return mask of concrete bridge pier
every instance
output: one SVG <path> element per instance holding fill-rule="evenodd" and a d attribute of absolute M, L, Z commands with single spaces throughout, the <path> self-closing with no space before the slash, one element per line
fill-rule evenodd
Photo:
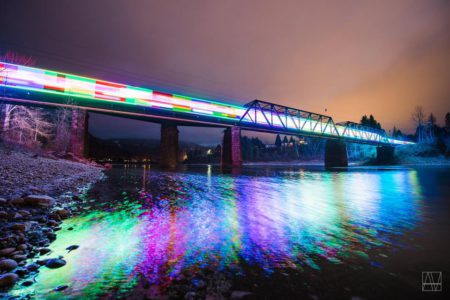
<path fill-rule="evenodd" d="M 179 132 L 176 125 L 171 123 L 162 123 L 161 126 L 160 152 L 159 166 L 162 168 L 172 169 L 176 168 L 178 163 L 179 145 Z"/>
<path fill-rule="evenodd" d="M 225 168 L 234 167 L 242 167 L 241 140 L 240 142 L 241 134 L 241 129 L 237 126 L 233 126 L 233 127 L 225 129 L 223 139 L 221 158 L 221 163 L 222 167 L 227 167 Z"/>
<path fill-rule="evenodd" d="M 347 150 L 346 143 L 338 140 L 330 139 L 326 141 L 325 150 L 325 168 L 343 167 L 347 167 L 348 163 Z"/>
<path fill-rule="evenodd" d="M 89 116 L 87 110 L 81 109 L 73 109 L 72 112 L 71 124 L 70 139 L 69 152 L 71 152 L 77 157 L 86 157 L 88 153 L 87 141 L 88 137 L 88 122 Z"/>
<path fill-rule="evenodd" d="M 389 146 L 381 146 L 377 147 L 377 163 L 384 164 L 390 164 L 394 163 L 395 159 L 394 160 L 395 147 Z"/>

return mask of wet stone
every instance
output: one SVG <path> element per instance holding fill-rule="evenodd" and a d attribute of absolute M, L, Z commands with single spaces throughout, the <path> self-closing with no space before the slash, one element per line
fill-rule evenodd
<path fill-rule="evenodd" d="M 41 266 L 46 264 L 47 260 L 38 260 L 35 262 L 39 265 L 41 265 Z"/>
<path fill-rule="evenodd" d="M 25 268 L 18 268 L 20 269 L 16 269 L 14 273 L 16 273 L 18 276 L 23 277 L 29 273 L 29 271 Z"/>
<path fill-rule="evenodd" d="M 11 227 L 12 230 L 19 231 L 25 231 L 26 229 L 26 224 L 22 223 L 15 223 L 17 224 L 13 224 Z M 19 215 L 21 216 L 20 213 Z"/>
<path fill-rule="evenodd" d="M 31 263 L 33 264 L 30 264 L 25 268 L 29 269 L 27 270 L 31 272 L 35 271 L 39 269 L 40 265 L 36 263 Z"/>
<path fill-rule="evenodd" d="M 50 259 L 46 261 L 45 266 L 49 268 L 59 268 L 65 265 L 66 265 L 66 261 L 61 259 Z"/>
<path fill-rule="evenodd" d="M 16 268 L 17 266 L 17 262 L 15 260 L 9 259 L 5 259 L 0 261 L 0 271 L 10 271 Z"/>
<path fill-rule="evenodd" d="M 68 285 L 61 285 L 57 287 L 53 290 L 56 291 L 62 291 L 68 288 Z"/>
<path fill-rule="evenodd" d="M 29 247 L 25 244 L 19 244 L 21 245 L 17 246 L 17 249 L 20 250 L 25 250 Z"/>
<path fill-rule="evenodd" d="M 65 249 L 69 251 L 69 252 L 79 248 L 79 245 L 72 245 L 68 247 Z"/>
<path fill-rule="evenodd" d="M 27 260 L 23 260 L 23 261 L 18 262 L 18 266 L 23 267 L 25 266 L 27 262 L 25 261 Z"/>
<path fill-rule="evenodd" d="M 14 252 L 15 250 L 15 248 L 6 248 L 1 250 L 0 251 L 0 256 L 7 256 Z"/>
<path fill-rule="evenodd" d="M 15 198 L 17 199 L 13 199 L 9 201 L 10 204 L 15 206 L 19 206 L 24 205 L 24 199 L 20 198 Z"/>
<path fill-rule="evenodd" d="M 57 214 L 52 214 L 48 217 L 51 219 L 57 221 L 61 221 L 61 217 Z"/>
<path fill-rule="evenodd" d="M 22 283 L 21 285 L 26 287 L 31 286 L 34 282 L 30 280 L 27 280 L 23 282 Z"/>
<path fill-rule="evenodd" d="M 70 216 L 70 212 L 68 210 L 64 209 L 58 209 L 60 210 L 56 210 L 55 212 L 61 219 L 65 219 L 69 217 Z"/>
<path fill-rule="evenodd" d="M 51 232 L 50 231 L 47 235 L 48 239 L 51 241 L 52 241 L 56 240 L 56 236 L 57 237 L 55 233 Z"/>
<path fill-rule="evenodd" d="M 23 251 L 19 250 L 18 250 L 14 251 L 14 252 L 9 255 L 11 256 L 19 255 L 23 254 Z"/>
<path fill-rule="evenodd" d="M 49 196 L 45 195 L 29 195 L 24 198 L 24 202 L 26 205 L 35 206 L 47 207 L 52 205 L 55 203 L 55 199 Z"/>
<path fill-rule="evenodd" d="M 7 288 L 11 287 L 17 282 L 18 278 L 19 278 L 17 274 L 11 273 L 8 273 L 0 275 L 0 288 Z"/>
<path fill-rule="evenodd" d="M 59 224 L 60 223 L 54 220 L 50 220 L 46 223 L 50 226 L 53 227 L 57 227 Z"/>
<path fill-rule="evenodd" d="M 0 219 L 7 219 L 8 217 L 8 213 L 4 211 L 0 211 Z"/>
<path fill-rule="evenodd" d="M 23 261 L 27 259 L 27 255 L 23 255 L 19 254 L 21 255 L 14 255 L 13 258 L 14 260 L 19 261 Z"/>
<path fill-rule="evenodd" d="M 29 211 L 25 210 L 19 210 L 17 213 L 24 217 L 27 217 L 31 215 L 31 213 Z"/>

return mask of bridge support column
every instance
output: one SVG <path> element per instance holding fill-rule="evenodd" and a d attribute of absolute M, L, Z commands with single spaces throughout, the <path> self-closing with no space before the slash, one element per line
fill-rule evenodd
<path fill-rule="evenodd" d="M 89 116 L 87 110 L 79 109 L 72 109 L 70 139 L 70 144 L 69 148 L 73 155 L 77 157 L 86 157 L 88 153 L 87 141 L 88 139 L 88 120 Z"/>
<path fill-rule="evenodd" d="M 223 139 L 221 161 L 222 167 L 238 167 L 242 166 L 241 141 L 240 142 L 241 134 L 241 129 L 237 126 L 233 126 L 233 127 L 225 129 Z"/>
<path fill-rule="evenodd" d="M 335 140 L 328 140 L 326 141 L 325 150 L 325 167 L 327 168 L 340 167 L 347 167 L 348 165 L 347 150 L 346 143 L 341 141 Z"/>
<path fill-rule="evenodd" d="M 394 157 L 395 148 L 391 146 L 380 146 L 378 147 L 377 148 L 377 163 L 384 164 L 391 164 L 395 162 Z"/>
<path fill-rule="evenodd" d="M 162 168 L 166 168 L 171 169 L 176 168 L 178 163 L 178 155 L 179 143 L 178 145 L 179 137 L 179 132 L 176 125 L 168 123 L 162 123 L 161 126 L 160 152 L 159 166 Z"/>

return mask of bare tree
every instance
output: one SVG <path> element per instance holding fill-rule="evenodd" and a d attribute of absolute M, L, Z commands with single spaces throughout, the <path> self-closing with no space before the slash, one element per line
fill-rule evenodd
<path fill-rule="evenodd" d="M 424 110 L 422 106 L 417 106 L 412 114 L 412 119 L 416 126 L 416 130 L 417 142 L 422 143 L 432 143 L 435 141 L 434 132 L 434 127 L 436 119 L 432 113 L 430 115 L 428 119 L 426 119 Z"/>
<path fill-rule="evenodd" d="M 422 106 L 416 106 L 411 116 L 413 121 L 414 122 L 416 126 L 416 130 L 417 142 L 422 143 L 425 141 L 424 129 L 425 119 L 425 112 Z"/>
<path fill-rule="evenodd" d="M 14 105 L 12 104 L 0 103 L 0 120 L 1 118 L 0 127 L 0 133 L 2 138 L 8 138 L 9 131 L 11 130 L 11 123 L 14 112 L 18 117 L 28 115 L 29 109 L 27 109 L 23 106 Z M 5 54 L 0 56 L 0 61 L 4 62 L 29 66 L 35 64 L 35 61 L 31 57 L 19 54 L 8 50 Z M 18 110 L 24 110 L 21 114 Z M 5 70 L 0 70 L 1 71 Z"/>
<path fill-rule="evenodd" d="M 72 115 L 73 109 L 68 107 L 61 107 L 56 110 L 54 124 L 55 122 L 55 137 L 53 143 L 53 148 L 66 154 L 69 150 L 70 141 L 71 133 L 71 129 Z M 73 100 L 69 98 L 64 103 L 70 106 L 74 104 Z"/>
<path fill-rule="evenodd" d="M 425 112 L 422 106 L 416 106 L 412 114 L 412 119 L 418 127 L 424 124 L 425 122 Z"/>
<path fill-rule="evenodd" d="M 450 114 L 448 111 L 445 116 L 445 127 L 448 131 L 450 128 Z"/>
<path fill-rule="evenodd" d="M 429 118 L 428 116 L 428 121 L 431 125 L 435 125 L 437 120 L 436 119 L 436 118 L 433 113 L 430 113 Z"/>
<path fill-rule="evenodd" d="M 46 109 L 36 108 L 3 103 L 0 108 L 1 126 L 0 125 L 2 139 L 4 139 L 18 142 L 22 144 L 40 144 L 43 142 L 47 142 L 52 138 L 53 125 L 51 121 L 51 117 Z M 36 64 L 35 62 L 31 57 L 22 55 L 8 50 L 4 55 L 0 56 L 0 60 L 9 63 L 24 65 L 28 66 Z"/>
<path fill-rule="evenodd" d="M 21 107 L 23 108 L 14 110 L 11 117 L 9 133 L 9 137 L 22 144 L 32 145 L 35 144 L 40 144 L 44 142 L 48 142 L 53 136 L 53 126 L 51 119 L 46 110 L 26 107 Z"/>

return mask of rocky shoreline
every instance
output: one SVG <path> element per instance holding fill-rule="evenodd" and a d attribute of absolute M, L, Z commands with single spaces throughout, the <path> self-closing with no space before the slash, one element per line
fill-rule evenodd
<path fill-rule="evenodd" d="M 78 210 L 77 203 L 81 202 L 79 195 L 82 190 L 103 177 L 103 167 L 87 161 L 77 162 L 58 158 L 51 154 L 39 154 L 6 146 L 0 144 L 0 288 L 0 298 L 17 283 L 27 287 L 33 284 L 33 274 L 36 274 L 41 266 L 49 268 L 57 268 L 65 265 L 64 257 L 51 257 L 50 251 L 47 247 L 56 239 L 56 233 L 62 220 L 69 217 Z M 78 245 L 68 245 L 68 251 L 76 250 Z M 62 286 L 56 288 L 60 290 L 66 288 Z"/>

